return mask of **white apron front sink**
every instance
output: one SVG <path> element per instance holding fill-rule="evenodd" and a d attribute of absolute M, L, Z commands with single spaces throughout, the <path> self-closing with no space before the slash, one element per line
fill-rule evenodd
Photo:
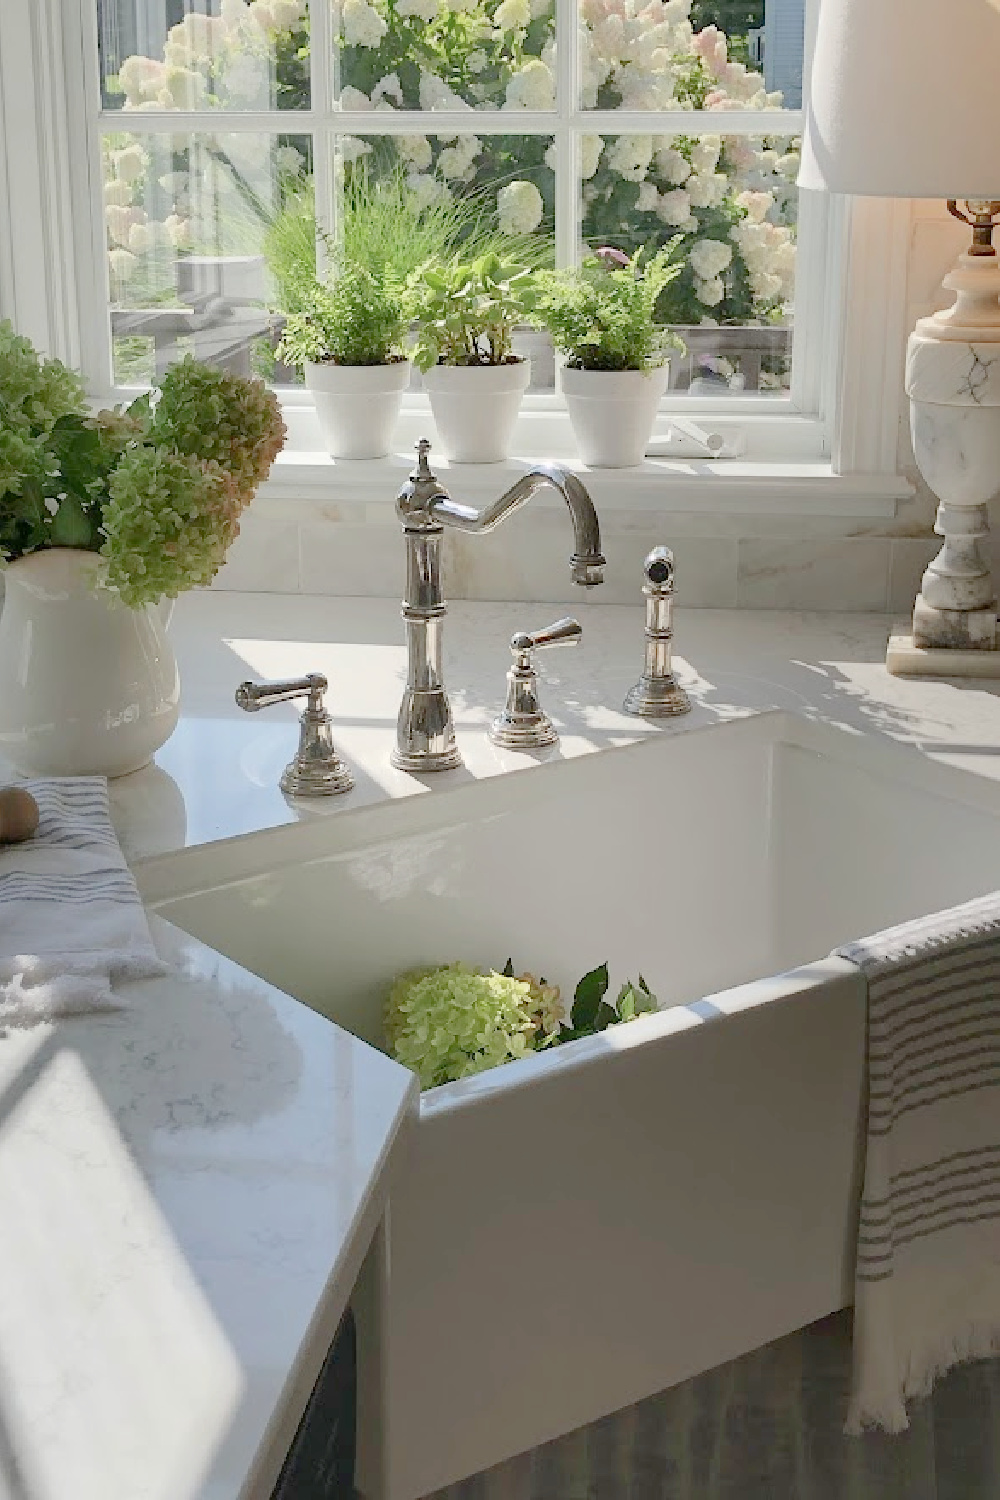
<path fill-rule="evenodd" d="M 826 955 L 841 942 L 1000 887 L 1000 787 L 925 760 L 918 752 L 775 713 L 705 729 L 658 735 L 632 746 L 149 861 L 140 877 L 147 898 L 163 916 L 377 1046 L 386 989 L 401 969 L 456 960 L 541 972 L 569 995 L 582 972 L 608 960 L 613 985 L 642 972 L 661 1002 L 661 1013 L 424 1095 L 416 1146 L 392 1198 L 382 1308 L 389 1451 L 386 1488 L 391 1500 L 409 1500 L 642 1398 L 825 1315 L 850 1299 L 864 1049 L 864 992 L 855 969 Z"/>

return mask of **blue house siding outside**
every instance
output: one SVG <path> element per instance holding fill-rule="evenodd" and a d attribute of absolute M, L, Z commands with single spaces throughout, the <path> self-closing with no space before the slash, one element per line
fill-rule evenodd
<path fill-rule="evenodd" d="M 763 36 L 763 60 L 765 83 L 768 91 L 781 90 L 786 108 L 800 108 L 802 101 L 802 80 L 804 37 L 804 0 L 765 0 Z"/>

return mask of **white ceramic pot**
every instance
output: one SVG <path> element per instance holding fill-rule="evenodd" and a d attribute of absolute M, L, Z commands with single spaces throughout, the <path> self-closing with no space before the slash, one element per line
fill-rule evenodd
<path fill-rule="evenodd" d="M 7 568 L 5 601 L 0 620 L 0 748 L 22 772 L 57 775 L 103 774 L 114 778 L 144 766 L 177 726 L 180 694 L 177 666 L 158 607 L 127 608 L 110 592 L 93 587 L 100 560 L 91 552 L 59 548 L 40 551 L 15 561 Z"/>
<path fill-rule="evenodd" d="M 433 417 L 445 455 L 454 462 L 490 463 L 503 461 L 509 453 L 523 394 L 530 381 L 531 365 L 526 358 L 498 366 L 457 366 L 437 365 L 423 375 L 423 384 L 428 393 Z"/>
<path fill-rule="evenodd" d="M 410 361 L 400 360 L 387 365 L 350 366 L 327 363 L 305 363 L 306 384 L 314 399 L 323 438 L 332 457 L 346 459 L 370 459 L 384 457 L 389 453 L 394 429 L 411 372 Z"/>
<path fill-rule="evenodd" d="M 647 371 L 607 372 L 562 368 L 561 383 L 568 413 L 581 458 L 590 467 L 630 467 L 642 464 L 652 431 L 659 403 L 667 387 L 668 363 Z"/>

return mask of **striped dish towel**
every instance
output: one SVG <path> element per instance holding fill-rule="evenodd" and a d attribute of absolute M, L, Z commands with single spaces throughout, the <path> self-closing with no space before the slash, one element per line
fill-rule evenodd
<path fill-rule="evenodd" d="M 33 840 L 0 848 L 0 1027 L 24 1027 L 70 1014 L 114 1008 L 122 1003 L 112 993 L 112 983 L 160 976 L 167 970 L 156 954 L 135 882 L 125 863 L 110 820 L 106 780 L 97 776 L 66 779 L 36 779 L 20 783 L 34 796 L 39 808 L 39 827 Z"/>
<path fill-rule="evenodd" d="M 836 950 L 861 969 L 868 986 L 868 1108 L 867 1145 L 855 1280 L 853 1387 L 846 1431 L 876 1426 L 895 1433 L 908 1428 L 906 1401 L 928 1394 L 936 1378 L 960 1362 L 1000 1353 L 1000 892 L 905 924 Z"/>

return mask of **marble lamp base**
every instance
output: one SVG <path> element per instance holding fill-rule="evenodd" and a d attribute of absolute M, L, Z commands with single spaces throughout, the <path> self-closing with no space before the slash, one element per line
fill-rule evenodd
<path fill-rule="evenodd" d="M 958 294 L 954 306 L 919 321 L 908 342 L 905 386 L 909 401 L 913 451 L 919 470 L 939 501 L 934 530 L 944 543 L 926 569 L 914 606 L 911 629 L 893 631 L 887 655 L 887 670 L 898 675 L 1000 677 L 1000 653 L 997 628 L 997 594 L 983 545 L 990 529 L 988 506 L 1000 482 L 1000 265 L 985 228 L 943 284 Z"/>
<path fill-rule="evenodd" d="M 896 623 L 891 629 L 886 654 L 886 667 L 891 675 L 914 677 L 1000 679 L 1000 649 L 945 647 L 925 647 L 916 643 L 910 621 Z M 992 616 L 995 630 L 996 617 Z"/>

